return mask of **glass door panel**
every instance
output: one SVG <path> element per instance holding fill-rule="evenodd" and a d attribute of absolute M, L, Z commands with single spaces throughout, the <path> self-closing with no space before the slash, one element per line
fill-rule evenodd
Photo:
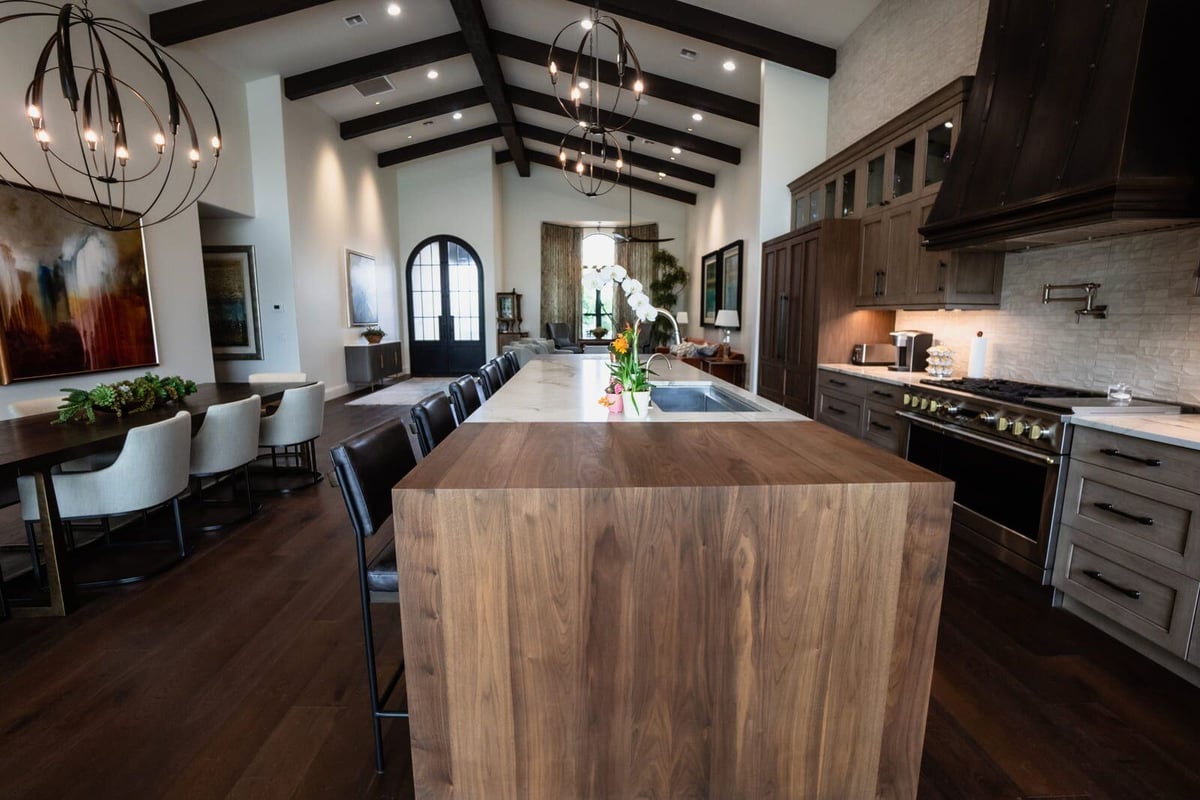
<path fill-rule="evenodd" d="M 924 186 L 929 186 L 942 181 L 948 165 L 951 153 L 953 122 L 948 120 L 928 130 L 926 141 L 926 153 L 924 175 Z"/>
<path fill-rule="evenodd" d="M 867 162 L 866 206 L 872 208 L 880 206 L 884 199 L 884 189 L 885 155 L 881 154 Z"/>
<path fill-rule="evenodd" d="M 809 213 L 808 222 L 815 222 L 821 220 L 821 215 L 820 188 L 812 190 L 808 197 L 808 203 Z"/>
<path fill-rule="evenodd" d="M 824 188 L 824 212 L 823 217 L 827 219 L 831 219 L 835 217 L 837 184 L 836 180 L 827 182 Z"/>
<path fill-rule="evenodd" d="M 892 186 L 892 197 L 897 198 L 912 192 L 914 187 L 914 175 L 916 155 L 916 139 L 902 143 L 894 151 Z"/>
<path fill-rule="evenodd" d="M 855 207 L 856 177 L 856 170 L 853 169 L 842 176 L 842 200 L 841 217 L 849 217 L 854 215 Z"/>

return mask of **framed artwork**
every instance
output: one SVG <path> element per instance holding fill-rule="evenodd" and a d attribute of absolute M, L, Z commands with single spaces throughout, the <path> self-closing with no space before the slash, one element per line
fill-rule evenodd
<path fill-rule="evenodd" d="M 379 324 L 376 265 L 374 257 L 347 249 L 346 256 L 349 320 L 349 326 L 370 326 Z"/>
<path fill-rule="evenodd" d="M 263 356 L 254 247 L 240 246 L 207 246 L 203 248 L 204 276 L 213 356 L 217 360 L 262 360 Z"/>
<path fill-rule="evenodd" d="M 711 326 L 715 324 L 719 301 L 719 290 L 720 250 L 705 255 L 702 259 L 702 325 Z"/>
<path fill-rule="evenodd" d="M 720 269 L 718 310 L 727 309 L 737 311 L 740 319 L 742 295 L 742 268 L 743 240 L 739 240 L 722 248 L 720 252 Z"/>
<path fill-rule="evenodd" d="M 158 355 L 142 231 L 112 232 L 69 218 L 36 192 L 0 183 L 0 383 L 158 365 Z M 69 198 L 78 207 L 87 207 L 87 202 Z"/>

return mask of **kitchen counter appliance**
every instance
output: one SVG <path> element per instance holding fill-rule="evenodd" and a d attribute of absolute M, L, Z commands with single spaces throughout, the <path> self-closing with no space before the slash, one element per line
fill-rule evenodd
<path fill-rule="evenodd" d="M 1137 400 L 1125 405 L 1111 404 L 1102 394 L 1075 389 L 990 379 L 925 380 L 905 392 L 899 416 L 910 422 L 906 458 L 956 482 L 952 535 L 967 539 L 1017 570 L 1048 585 L 1053 567 L 1054 541 L 1059 521 L 1072 435 L 1071 416 L 1096 413 L 1117 414 L 1179 413 L 1180 407 Z"/>
<path fill-rule="evenodd" d="M 927 350 L 933 345 L 933 334 L 929 332 L 914 330 L 891 331 L 890 335 L 895 343 L 896 355 L 894 364 L 889 368 L 895 371 L 912 372 L 919 372 L 925 369 L 927 362 Z"/>
<path fill-rule="evenodd" d="M 851 363 L 860 366 L 891 366 L 897 363 L 897 349 L 894 344 L 886 343 L 873 344 L 865 343 L 854 345 L 851 356 Z"/>

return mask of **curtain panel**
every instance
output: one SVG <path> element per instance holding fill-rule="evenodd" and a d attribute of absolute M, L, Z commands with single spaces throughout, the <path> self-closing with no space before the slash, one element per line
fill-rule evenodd
<path fill-rule="evenodd" d="M 616 245 L 616 262 L 625 267 L 629 274 L 643 284 L 645 294 L 650 295 L 650 285 L 656 278 L 653 265 L 653 255 L 659 245 L 648 242 L 628 242 L 618 239 Z M 614 318 L 617 332 L 625 329 L 626 324 L 632 326 L 635 320 L 622 291 L 618 288 L 615 298 Z M 642 239 L 657 239 L 659 227 L 656 222 L 650 224 L 619 228 L 615 232 L 629 238 Z"/>
<path fill-rule="evenodd" d="M 566 322 L 574 333 L 578 329 L 582 288 L 582 256 L 581 251 L 582 229 L 543 222 L 541 228 L 541 282 L 540 317 L 544 331 L 546 322 Z"/>

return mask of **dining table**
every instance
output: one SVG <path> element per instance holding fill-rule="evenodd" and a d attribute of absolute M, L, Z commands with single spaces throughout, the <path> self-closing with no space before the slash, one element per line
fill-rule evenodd
<path fill-rule="evenodd" d="M 182 399 L 144 412 L 123 416 L 99 411 L 93 423 L 77 422 L 57 424 L 55 412 L 0 421 L 0 481 L 9 482 L 22 475 L 31 476 L 35 482 L 39 509 L 39 538 L 45 562 L 45 574 L 49 603 L 42 605 L 14 606 L 9 609 L 13 616 L 66 616 L 78 605 L 69 561 L 66 555 L 66 539 L 54 492 L 52 470 L 56 465 L 100 453 L 120 450 L 130 429 L 172 418 L 182 409 L 191 413 L 193 434 L 198 430 L 208 409 L 213 406 L 245 399 L 257 393 L 265 404 L 279 400 L 285 391 L 312 383 L 307 381 L 295 383 L 259 383 L 219 382 L 198 384 L 196 392 Z"/>

